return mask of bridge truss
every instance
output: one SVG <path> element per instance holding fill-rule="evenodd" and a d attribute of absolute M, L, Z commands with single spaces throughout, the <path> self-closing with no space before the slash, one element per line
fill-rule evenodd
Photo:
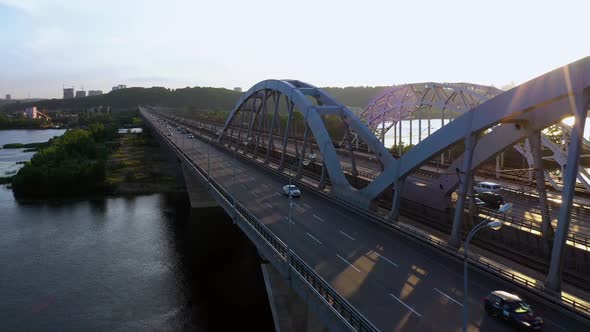
<path fill-rule="evenodd" d="M 233 109 L 218 137 L 219 142 L 251 151 L 253 158 L 275 159 L 281 169 L 287 167 L 300 175 L 306 161 L 320 162 L 322 166 L 320 187 L 329 175 L 332 192 L 341 199 L 365 208 L 378 196 L 393 185 L 395 191 L 392 207 L 392 219 L 397 219 L 402 192 L 422 200 L 443 200 L 458 187 L 458 197 L 450 243 L 459 246 L 461 238 L 461 216 L 474 170 L 484 162 L 519 142 L 528 139 L 542 204 L 546 205 L 541 152 L 542 131 L 572 115 L 577 119 L 570 133 L 565 161 L 562 201 L 555 238 L 547 287 L 560 290 L 560 276 L 565 242 L 583 142 L 582 135 L 590 99 L 590 58 L 586 58 L 539 77 L 503 93 L 493 88 L 466 84 L 444 85 L 428 83 L 395 89 L 385 97 L 375 101 L 371 107 L 362 114 L 367 126 L 346 107 L 316 87 L 299 81 L 289 80 L 269 80 L 258 83 L 244 94 Z M 462 113 L 447 124 L 442 117 L 443 128 L 432 133 L 395 159 L 383 144 L 385 133 L 423 108 Z M 366 187 L 356 188 L 351 185 L 344 173 L 341 162 L 342 156 L 337 153 L 338 134 L 345 136 L 341 143 L 349 152 L 350 161 L 354 174 L 356 167 L 352 144 L 361 142 L 381 165 L 382 172 Z M 463 145 L 463 153 L 452 162 L 446 171 L 454 176 L 442 176 L 431 185 L 405 187 L 406 177 L 436 155 L 457 144 Z M 288 154 L 295 155 L 295 160 L 287 159 Z"/>

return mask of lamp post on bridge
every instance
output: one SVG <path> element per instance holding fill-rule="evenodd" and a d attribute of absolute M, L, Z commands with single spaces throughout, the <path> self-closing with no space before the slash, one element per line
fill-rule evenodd
<path fill-rule="evenodd" d="M 468 312 L 468 249 L 469 243 L 474 235 L 481 229 L 486 228 L 491 229 L 495 231 L 499 230 L 502 226 L 502 222 L 497 220 L 491 222 L 488 216 L 487 218 L 473 228 L 469 233 L 464 243 L 464 277 L 463 294 L 462 327 L 462 332 L 467 332 Z M 501 206 L 498 211 L 501 213 L 506 213 L 512 209 L 512 204 L 508 203 Z"/>

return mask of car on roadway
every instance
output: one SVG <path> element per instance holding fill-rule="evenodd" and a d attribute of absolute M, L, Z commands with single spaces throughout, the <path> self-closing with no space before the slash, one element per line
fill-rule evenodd
<path fill-rule="evenodd" d="M 530 306 L 517 295 L 501 290 L 496 290 L 487 295 L 483 300 L 486 313 L 493 317 L 501 319 L 511 324 L 512 324 L 520 330 L 535 331 L 541 330 L 543 325 L 543 319 L 535 314 L 534 313 Z"/>
<path fill-rule="evenodd" d="M 495 193 L 496 194 L 500 193 L 501 189 L 502 189 L 500 185 L 496 183 L 490 182 L 478 182 L 474 187 L 474 191 L 478 193 L 489 192 Z"/>
<path fill-rule="evenodd" d="M 484 192 L 476 194 L 476 198 L 478 198 L 483 201 L 486 205 L 487 206 L 493 209 L 497 209 L 502 205 L 504 204 L 504 200 L 502 196 L 499 194 L 491 192 Z"/>
<path fill-rule="evenodd" d="M 187 137 L 189 138 L 187 139 L 193 139 L 194 138 L 193 134 L 189 134 Z"/>
<path fill-rule="evenodd" d="M 283 194 L 287 196 L 294 197 L 299 197 L 301 196 L 301 192 L 299 188 L 297 186 L 293 185 L 286 185 L 282 187 L 283 191 Z"/>

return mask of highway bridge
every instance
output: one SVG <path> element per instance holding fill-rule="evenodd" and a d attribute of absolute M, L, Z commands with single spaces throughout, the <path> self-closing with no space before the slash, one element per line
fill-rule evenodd
<path fill-rule="evenodd" d="M 383 145 L 377 136 L 343 105 L 313 86 L 299 81 L 262 81 L 244 94 L 221 129 L 207 128 L 208 124 L 174 117 L 153 108 L 141 108 L 143 117 L 188 167 L 201 177 L 211 194 L 256 245 L 261 255 L 270 261 L 319 314 L 326 326 L 336 330 L 402 330 L 447 331 L 460 329 L 463 298 L 460 240 L 471 229 L 464 208 L 474 170 L 482 163 L 523 139 L 530 139 L 537 162 L 541 130 L 573 114 L 578 119 L 586 119 L 590 84 L 590 59 L 586 58 L 542 76 L 469 109 L 396 159 Z M 590 311 L 583 301 L 561 293 L 566 242 L 571 239 L 569 227 L 584 121 L 575 121 L 568 149 L 563 190 L 556 232 L 552 242 L 550 267 L 546 282 L 528 277 L 506 265 L 475 255 L 469 258 L 475 268 L 467 302 L 470 309 L 469 324 L 473 329 L 497 331 L 508 327 L 486 317 L 481 307 L 481 300 L 489 291 L 502 288 L 525 295 L 546 320 L 546 330 L 587 330 Z M 400 221 L 400 212 L 411 199 L 425 201 L 435 206 L 447 198 L 452 190 L 459 192 L 449 238 L 439 238 Z M 456 142 L 462 142 L 465 152 L 447 169 L 456 171 L 451 181 L 411 182 L 412 173 Z M 291 200 L 281 195 L 281 188 L 290 181 L 303 187 L 301 199 Z M 371 181 L 355 181 L 368 160 L 379 165 Z M 345 124 L 345 137 L 341 145 L 337 145 L 329 130 L 335 121 Z M 355 159 L 353 147 L 359 141 L 372 156 L 364 161 Z M 548 205 L 543 181 L 538 193 L 541 204 Z M 381 201 L 390 196 L 389 210 L 384 216 Z M 500 219 L 505 217 L 490 211 L 489 216 Z M 195 134 L 194 140 L 178 130 Z"/>

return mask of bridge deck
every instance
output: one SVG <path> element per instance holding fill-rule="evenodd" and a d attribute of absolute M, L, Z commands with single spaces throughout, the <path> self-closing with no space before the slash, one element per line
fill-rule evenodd
<path fill-rule="evenodd" d="M 233 157 L 212 147 L 210 155 L 210 175 L 234 195 L 319 274 L 382 331 L 402 330 L 409 331 L 449 331 L 461 329 L 462 265 L 396 233 L 344 211 L 342 207 L 315 194 L 304 190 L 300 199 L 294 199 L 294 205 L 291 212 L 292 222 L 288 222 L 288 199 L 281 194 L 281 187 L 285 185 L 285 181 L 250 163 L 240 161 L 234 162 Z M 483 331 L 508 331 L 509 327 L 485 316 L 481 300 L 490 290 L 503 289 L 518 292 L 518 288 L 503 283 L 483 273 L 472 271 L 470 275 L 470 326 Z M 584 330 L 589 327 L 530 298 L 531 305 L 546 319 L 546 331 L 569 330 Z M 179 146 L 204 169 L 208 169 L 207 143 L 197 139 L 189 139 L 175 131 L 173 136 Z M 155 127 L 166 132 L 160 123 L 152 122 Z"/>

